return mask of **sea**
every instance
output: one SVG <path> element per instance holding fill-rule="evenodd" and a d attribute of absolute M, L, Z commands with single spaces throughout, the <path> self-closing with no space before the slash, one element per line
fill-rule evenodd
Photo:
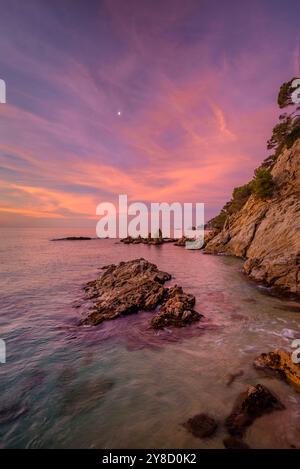
<path fill-rule="evenodd" d="M 224 448 L 223 439 L 228 435 L 224 423 L 240 393 L 250 385 L 263 384 L 279 397 L 287 409 L 259 417 L 247 430 L 244 440 L 253 448 L 281 448 L 300 447 L 300 394 L 291 386 L 276 377 L 254 369 L 253 362 L 260 354 L 280 347 L 290 351 L 293 340 L 300 337 L 300 302 L 271 296 L 269 290 L 249 280 L 242 272 L 242 260 L 226 256 L 214 256 L 166 244 L 160 246 L 124 245 L 117 240 L 96 238 L 94 231 L 80 229 L 2 228 L 0 248 L 0 338 L 6 346 L 6 362 L 0 364 L 0 448 Z M 98 277 L 104 265 L 144 257 L 172 275 L 172 280 L 167 285 L 177 284 L 196 297 L 196 310 L 205 316 L 200 322 L 184 328 L 155 331 L 148 327 L 153 312 L 141 312 L 94 326 L 80 326 L 80 319 L 87 314 L 87 305 L 82 296 L 85 283 Z M 182 425 L 190 418 L 204 411 L 218 421 L 218 431 L 209 439 L 197 439 Z M 55 238 L 78 235 L 95 237 L 87 241 L 51 241 Z"/>

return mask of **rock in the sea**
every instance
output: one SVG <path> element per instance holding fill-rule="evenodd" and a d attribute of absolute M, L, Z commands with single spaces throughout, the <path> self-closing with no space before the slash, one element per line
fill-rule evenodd
<path fill-rule="evenodd" d="M 181 287 L 176 285 L 168 290 L 167 294 L 158 314 L 153 317 L 151 321 L 151 326 L 155 329 L 161 329 L 170 326 L 181 327 L 199 320 L 202 316 L 200 313 L 196 312 L 193 308 L 195 304 L 195 298 L 193 295 L 184 293 Z"/>
<path fill-rule="evenodd" d="M 200 319 L 201 315 L 193 310 L 195 299 L 192 295 L 185 294 L 180 287 L 173 287 L 169 289 L 164 287 L 164 283 L 171 279 L 171 275 L 158 269 L 156 265 L 149 262 L 142 258 L 126 262 L 121 262 L 117 265 L 112 264 L 106 267 L 103 275 L 94 281 L 88 283 L 85 288 L 85 298 L 93 300 L 94 304 L 89 314 L 81 323 L 94 325 L 99 324 L 105 320 L 111 320 L 128 314 L 135 313 L 141 310 L 151 311 L 155 310 L 157 306 L 162 305 L 157 314 L 159 318 L 157 322 L 151 323 L 152 327 L 159 328 L 170 325 L 177 326 L 185 325 Z"/>
<path fill-rule="evenodd" d="M 178 240 L 175 238 L 163 238 L 163 242 L 166 243 L 174 243 Z"/>
<path fill-rule="evenodd" d="M 300 139 L 298 139 L 290 149 L 284 149 L 277 159 L 271 171 L 276 188 L 272 197 L 264 199 L 259 199 L 251 195 L 243 207 L 237 212 L 228 217 L 221 232 L 208 241 L 204 252 L 215 254 L 223 253 L 245 258 L 244 269 L 245 273 L 255 280 L 265 284 L 279 291 L 300 294 L 300 246 L 299 225 L 300 203 Z"/>
<path fill-rule="evenodd" d="M 273 372 L 278 376 L 283 379 L 291 383 L 299 388 L 300 386 L 300 365 L 293 363 L 291 354 L 283 350 L 276 350 L 268 353 L 263 353 L 254 361 L 254 365 L 256 369 L 260 369 Z"/>
<path fill-rule="evenodd" d="M 98 324 L 105 320 L 115 319 L 120 316 L 136 312 L 140 310 L 152 310 L 162 301 L 168 291 L 163 285 L 164 282 L 171 279 L 170 274 L 159 271 L 157 266 L 141 258 L 132 261 L 122 262 L 117 265 L 109 265 L 102 276 L 94 281 L 88 283 L 85 288 L 85 298 L 95 300 L 94 306 L 88 317 L 82 322 L 85 324 Z"/>
<path fill-rule="evenodd" d="M 249 445 L 242 440 L 242 439 L 231 436 L 232 437 L 228 437 L 223 440 L 223 443 L 226 449 L 250 449 Z"/>
<path fill-rule="evenodd" d="M 214 418 L 204 413 L 196 415 L 188 420 L 187 422 L 182 425 L 197 438 L 205 438 L 209 437 L 213 435 L 217 429 L 218 425 Z"/>
<path fill-rule="evenodd" d="M 183 236 L 177 240 L 174 244 L 175 246 L 184 247 L 186 246 L 186 242 L 192 241 L 196 240 L 193 238 L 189 238 L 185 236 Z"/>
<path fill-rule="evenodd" d="M 248 427 L 253 423 L 255 419 L 267 413 L 269 413 L 275 410 L 283 410 L 285 407 L 274 394 L 272 394 L 264 385 L 258 384 L 255 386 L 249 386 L 246 392 L 242 393 L 238 398 L 231 413 L 227 418 L 225 422 L 225 425 L 231 436 L 242 437 Z"/>
<path fill-rule="evenodd" d="M 80 237 L 72 236 L 71 237 L 59 238 L 55 238 L 51 240 L 54 241 L 77 241 L 86 240 L 90 240 L 93 238 L 89 237 L 79 236 Z"/>
<path fill-rule="evenodd" d="M 186 240 L 185 236 L 184 236 L 180 238 L 173 244 L 176 246 L 184 247 L 186 242 Z"/>
<path fill-rule="evenodd" d="M 166 242 L 170 242 L 170 240 L 166 238 L 162 238 L 161 232 L 160 232 L 158 237 L 152 238 L 150 232 L 147 238 L 143 238 L 140 234 L 138 237 L 134 238 L 131 236 L 127 236 L 119 241 L 125 244 L 143 244 L 156 245 L 160 245 Z"/>

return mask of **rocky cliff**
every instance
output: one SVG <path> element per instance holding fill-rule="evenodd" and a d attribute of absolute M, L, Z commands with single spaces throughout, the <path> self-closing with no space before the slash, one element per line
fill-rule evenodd
<path fill-rule="evenodd" d="M 300 139 L 298 139 L 290 149 L 283 150 L 276 160 L 271 172 L 276 185 L 276 189 L 272 197 L 264 200 L 259 199 L 252 195 L 240 211 L 230 216 L 226 221 L 222 231 L 212 238 L 205 247 L 206 253 L 224 253 L 234 255 L 245 259 L 243 269 L 250 277 L 269 286 L 276 287 L 285 291 L 300 294 Z"/>

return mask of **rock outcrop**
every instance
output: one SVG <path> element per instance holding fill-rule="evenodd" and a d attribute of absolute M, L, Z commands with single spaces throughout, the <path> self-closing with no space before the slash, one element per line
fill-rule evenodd
<path fill-rule="evenodd" d="M 248 426 L 249 426 L 253 423 L 255 419 L 267 413 L 269 413 L 275 410 L 283 410 L 285 407 L 274 394 L 269 391 L 266 387 L 258 383 L 256 386 L 249 386 L 246 392 L 242 393 L 238 398 L 231 413 L 227 418 L 225 422 L 225 425 L 230 435 L 240 438 L 243 436 Z"/>
<path fill-rule="evenodd" d="M 158 329 L 168 326 L 180 327 L 199 320 L 202 315 L 194 311 L 195 297 L 183 292 L 182 288 L 176 286 L 169 288 L 164 287 L 164 283 L 171 279 L 171 275 L 158 269 L 156 265 L 142 258 L 126 262 L 121 262 L 117 265 L 112 264 L 104 267 L 104 274 L 85 286 L 85 300 L 93 300 L 93 305 L 87 317 L 81 321 L 81 324 L 97 325 L 106 320 L 110 320 L 143 310 L 148 311 L 154 311 L 157 307 L 161 307 L 151 321 L 151 327 Z"/>
<path fill-rule="evenodd" d="M 152 237 L 150 232 L 147 237 L 143 237 L 140 235 L 136 237 L 128 236 L 125 238 L 120 239 L 120 243 L 121 242 L 125 244 L 139 244 L 156 245 L 160 245 L 166 243 L 173 243 L 177 241 L 175 238 L 163 238 L 162 233 L 162 232 L 159 228 L 158 236 L 156 237 Z"/>
<path fill-rule="evenodd" d="M 185 236 L 182 236 L 181 238 L 177 240 L 174 244 L 175 246 L 184 247 L 186 246 L 186 242 L 193 241 L 194 241 L 194 238 L 189 238 Z"/>
<path fill-rule="evenodd" d="M 158 314 L 155 315 L 151 321 L 151 326 L 155 329 L 160 329 L 169 326 L 181 327 L 196 321 L 200 319 L 201 315 L 193 309 L 195 302 L 195 298 L 193 295 L 184 293 L 181 287 L 175 286 L 169 289 L 165 299 L 160 309 Z"/>
<path fill-rule="evenodd" d="M 283 350 L 276 350 L 268 353 L 264 353 L 259 356 L 254 362 L 254 367 L 257 369 L 262 370 L 273 373 L 277 376 L 296 386 L 298 388 L 300 388 L 300 366 L 293 362 L 291 354 Z"/>
<path fill-rule="evenodd" d="M 165 242 L 163 238 L 162 237 L 152 238 L 151 237 L 151 236 L 147 238 L 144 238 L 139 235 L 139 236 L 135 238 L 131 236 L 129 236 L 120 240 L 120 242 L 124 243 L 125 244 L 141 244 L 156 245 L 160 245 L 164 243 Z"/>
<path fill-rule="evenodd" d="M 283 291 L 300 294 L 300 161 L 300 139 L 298 139 L 290 149 L 285 149 L 278 157 L 271 171 L 276 188 L 272 197 L 264 200 L 251 195 L 240 211 L 230 216 L 226 221 L 222 231 L 208 241 L 204 252 L 215 254 L 222 253 L 236 256 L 246 259 L 243 268 L 246 274 L 255 280 Z"/>

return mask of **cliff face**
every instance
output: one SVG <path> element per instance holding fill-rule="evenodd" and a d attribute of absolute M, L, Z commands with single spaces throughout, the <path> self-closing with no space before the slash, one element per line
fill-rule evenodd
<path fill-rule="evenodd" d="M 272 198 L 265 200 L 261 200 L 251 196 L 239 212 L 228 218 L 222 231 L 209 241 L 204 250 L 209 253 L 225 253 L 245 258 L 243 269 L 250 277 L 260 282 L 291 292 L 300 294 L 300 139 L 298 139 L 291 149 L 283 151 L 277 160 L 272 170 L 272 175 L 276 186 L 276 190 Z"/>

